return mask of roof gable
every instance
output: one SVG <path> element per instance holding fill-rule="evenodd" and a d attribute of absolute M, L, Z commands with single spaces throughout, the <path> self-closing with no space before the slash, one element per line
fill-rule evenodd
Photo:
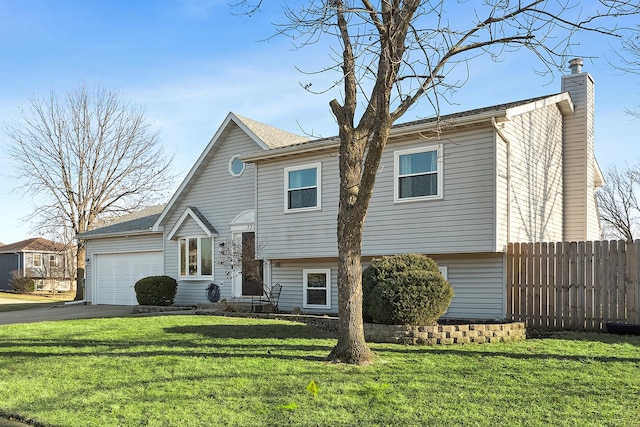
<path fill-rule="evenodd" d="M 189 206 L 185 210 L 181 216 L 169 232 L 167 236 L 168 239 L 172 239 L 179 230 L 188 219 L 195 221 L 205 234 L 209 237 L 215 237 L 218 235 L 217 232 L 213 226 L 203 214 L 195 207 Z"/>
<path fill-rule="evenodd" d="M 153 227 L 155 231 L 159 230 L 164 219 L 172 209 L 183 193 L 189 189 L 190 182 L 196 177 L 200 169 L 207 166 L 207 160 L 221 141 L 229 127 L 235 125 L 248 135 L 251 140 L 255 142 L 257 146 L 266 151 L 299 143 L 308 139 L 308 138 L 285 131 L 235 114 L 231 111 L 225 119 L 201 154 L 184 179 L 156 221 Z"/>

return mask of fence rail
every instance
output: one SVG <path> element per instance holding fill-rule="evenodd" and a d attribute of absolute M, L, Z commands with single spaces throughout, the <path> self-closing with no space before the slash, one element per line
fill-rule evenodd
<path fill-rule="evenodd" d="M 618 241 L 602 241 L 539 243 L 509 243 L 507 253 L 507 316 L 513 320 L 525 322 L 527 326 L 549 329 L 567 329 L 602 330 L 606 322 L 640 324 L 640 290 L 639 286 L 640 268 L 640 239 L 634 242 Z"/>

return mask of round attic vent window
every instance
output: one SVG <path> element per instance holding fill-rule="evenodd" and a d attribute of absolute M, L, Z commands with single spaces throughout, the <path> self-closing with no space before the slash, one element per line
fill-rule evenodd
<path fill-rule="evenodd" d="M 239 176 L 244 172 L 245 168 L 245 164 L 241 161 L 240 156 L 241 155 L 236 155 L 231 158 L 231 159 L 229 163 L 229 171 L 231 175 L 235 177 Z"/>

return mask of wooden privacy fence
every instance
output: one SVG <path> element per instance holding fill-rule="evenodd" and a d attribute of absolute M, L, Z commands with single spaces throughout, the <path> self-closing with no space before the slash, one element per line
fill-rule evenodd
<path fill-rule="evenodd" d="M 527 326 L 554 329 L 602 330 L 606 322 L 640 324 L 640 291 L 638 279 L 640 275 L 640 239 L 633 242 L 613 241 L 538 243 L 509 243 L 507 253 L 507 316 L 512 320 L 525 322 Z"/>

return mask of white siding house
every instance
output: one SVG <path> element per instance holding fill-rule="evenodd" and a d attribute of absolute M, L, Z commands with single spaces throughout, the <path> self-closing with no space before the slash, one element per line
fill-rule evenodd
<path fill-rule="evenodd" d="M 599 234 L 594 191 L 602 182 L 593 151 L 593 80 L 587 73 L 575 72 L 563 78 L 561 93 L 394 126 L 381 160 L 366 221 L 363 243 L 364 264 L 377 256 L 415 252 L 433 257 L 454 288 L 455 296 L 446 316 L 454 318 L 503 318 L 505 311 L 505 252 L 508 241 L 585 240 Z M 337 313 L 337 251 L 336 220 L 338 205 L 338 139 L 309 140 L 230 113 L 151 228 L 152 244 L 140 244 L 151 251 L 161 247 L 164 273 L 179 280 L 176 304 L 206 303 L 205 289 L 211 281 L 222 285 L 221 298 L 237 301 L 249 301 L 259 295 L 245 265 L 244 255 L 261 260 L 259 271 L 265 284 L 282 284 L 279 309 L 323 313 Z M 94 298 L 94 290 L 88 285 L 88 298 Z M 117 240 L 102 243 L 117 247 Z"/>

